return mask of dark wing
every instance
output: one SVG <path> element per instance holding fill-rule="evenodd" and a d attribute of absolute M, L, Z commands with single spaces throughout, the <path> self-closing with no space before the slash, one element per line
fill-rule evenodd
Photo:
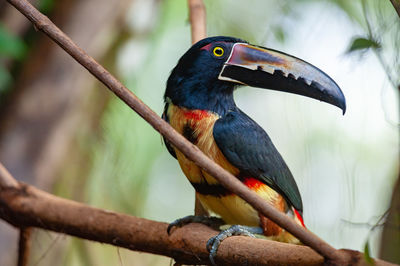
<path fill-rule="evenodd" d="M 302 212 L 303 209 L 301 197 L 296 183 L 289 169 L 280 154 L 274 146 L 266 132 L 255 122 L 240 110 L 237 110 L 229 112 L 226 116 L 216 121 L 213 131 L 214 138 L 217 145 L 229 162 L 240 170 L 242 175 L 256 178 L 271 187 L 283 196 L 297 211 Z"/>
<path fill-rule="evenodd" d="M 174 149 L 165 137 L 164 136 L 162 137 L 167 149 L 172 156 L 176 159 L 177 159 L 177 157 Z M 168 103 L 166 103 L 164 109 L 164 111 L 162 115 L 162 119 L 169 123 L 169 120 L 167 115 Z"/>

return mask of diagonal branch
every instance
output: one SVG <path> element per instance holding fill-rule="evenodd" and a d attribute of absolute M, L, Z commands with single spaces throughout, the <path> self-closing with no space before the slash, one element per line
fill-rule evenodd
<path fill-rule="evenodd" d="M 4 166 L 0 163 L 0 188 L 4 186 L 5 187 L 9 187 L 18 188 L 19 184 L 18 183 L 11 175 Z"/>
<path fill-rule="evenodd" d="M 400 19 L 400 0 L 390 0 L 390 2 L 391 2 L 399 17 Z"/>
<path fill-rule="evenodd" d="M 295 223 L 292 219 L 288 218 L 285 214 L 281 213 L 245 186 L 237 179 L 207 157 L 201 151 L 173 129 L 169 124 L 164 121 L 104 68 L 77 46 L 73 42 L 73 41 L 58 28 L 46 17 L 25 0 L 6 0 L 13 5 L 31 21 L 37 29 L 43 32 L 47 35 L 105 85 L 115 94 L 142 117 L 166 138 L 177 148 L 189 158 L 213 176 L 225 187 L 246 201 L 258 211 L 289 232 L 296 236 L 300 241 L 309 246 L 323 256 L 330 263 L 342 264 L 349 262 L 353 259 L 348 253 L 340 252 L 314 234 Z"/>

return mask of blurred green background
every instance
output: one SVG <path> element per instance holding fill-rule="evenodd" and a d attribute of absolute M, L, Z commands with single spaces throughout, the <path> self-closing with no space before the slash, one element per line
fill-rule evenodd
<path fill-rule="evenodd" d="M 380 255 L 382 224 L 380 219 L 388 210 L 394 185 L 399 175 L 399 100 L 400 64 L 398 49 L 400 45 L 400 20 L 389 1 L 349 1 L 341 0 L 319 1 L 308 0 L 296 1 L 259 0 L 247 1 L 221 0 L 205 0 L 207 12 L 207 30 L 209 36 L 224 35 L 239 37 L 252 43 L 280 50 L 310 62 L 329 74 L 341 87 L 347 99 L 347 112 L 343 117 L 339 109 L 304 97 L 251 88 L 239 88 L 235 94 L 237 104 L 266 130 L 286 161 L 296 179 L 304 201 L 304 217 L 307 227 L 335 247 L 364 250 L 367 243 L 373 257 Z M 73 137 L 62 164 L 57 167 L 57 178 L 46 188 L 57 195 L 78 200 L 94 206 L 155 220 L 168 222 L 194 212 L 194 191 L 180 170 L 179 165 L 167 152 L 158 133 L 112 94 L 95 94 L 86 95 L 84 113 L 94 113 L 89 121 L 73 126 Z M 169 73 L 179 58 L 191 46 L 187 4 L 186 0 L 134 0 L 127 4 L 114 26 L 101 35 L 100 41 L 111 42 L 100 60 L 114 73 L 140 98 L 160 115 L 163 108 L 162 98 Z M 33 239 L 32 265 L 85 265 L 170 265 L 170 259 L 131 251 L 38 230 Z M 0 23 L 0 102 L 4 110 L 18 88 L 17 82 L 25 61 L 35 59 L 29 56 L 40 35 L 32 30 L 19 36 Z M 50 15 L 56 7 L 57 1 L 46 0 L 35 3 Z M 90 86 L 96 90 L 106 90 L 100 83 Z"/>

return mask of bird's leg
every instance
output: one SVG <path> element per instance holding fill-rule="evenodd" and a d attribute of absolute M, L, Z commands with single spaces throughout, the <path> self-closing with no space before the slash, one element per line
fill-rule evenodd
<path fill-rule="evenodd" d="M 255 234 L 259 234 L 262 235 L 264 230 L 260 227 L 254 227 L 239 225 L 233 225 L 227 229 L 222 231 L 217 235 L 209 239 L 206 246 L 208 251 L 210 252 L 209 257 L 210 261 L 212 265 L 216 265 L 215 261 L 214 259 L 217 253 L 217 251 L 222 241 L 228 237 L 242 235 L 246 236 L 255 237 Z"/>
<path fill-rule="evenodd" d="M 201 216 L 189 215 L 182 218 L 177 219 L 168 225 L 167 231 L 168 235 L 173 227 L 182 227 L 187 224 L 192 223 L 201 223 L 206 225 L 216 230 L 219 230 L 219 227 L 225 224 L 226 224 L 221 218 L 215 217 Z"/>

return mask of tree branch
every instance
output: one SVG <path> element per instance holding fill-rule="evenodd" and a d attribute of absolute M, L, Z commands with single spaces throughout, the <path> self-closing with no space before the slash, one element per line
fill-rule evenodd
<path fill-rule="evenodd" d="M 215 236 L 217 232 L 202 224 L 191 224 L 175 229 L 168 237 L 167 230 L 168 224 L 131 216 L 91 207 L 74 201 L 60 198 L 29 185 L 20 182 L 17 186 L 5 186 L 0 183 L 0 218 L 20 228 L 37 227 L 82 238 L 125 248 L 136 251 L 141 251 L 171 257 L 179 264 L 209 264 L 209 253 L 205 247 L 209 238 Z M 262 239 L 258 239 L 241 236 L 227 238 L 219 247 L 216 262 L 223 265 L 324 265 L 324 258 L 307 246 L 289 244 Z M 343 254 L 352 258 L 348 261 L 348 265 L 363 265 L 363 254 L 359 252 L 350 250 L 338 250 Z M 393 265 L 380 260 L 375 260 L 375 265 Z"/>
<path fill-rule="evenodd" d="M 211 160 L 206 156 L 195 146 L 189 142 L 156 114 L 105 69 L 89 56 L 81 49 L 73 43 L 74 42 L 52 23 L 47 17 L 43 15 L 25 0 L 6 0 L 13 5 L 31 21 L 37 29 L 43 32 L 53 40 L 106 86 L 115 94 L 149 123 L 184 154 L 214 177 L 225 187 L 246 201 L 258 211 L 292 234 L 305 244 L 309 246 L 323 256 L 328 262 L 342 265 L 355 259 L 347 253 L 341 252 L 335 249 L 317 236 L 300 226 L 284 214 L 278 211 L 255 193 L 250 190 L 245 186 L 236 178 Z M 42 217 L 33 217 L 37 222 L 34 224 L 39 227 Z M 41 214 L 53 215 L 47 207 L 46 212 Z M 36 206 L 28 204 L 24 206 L 29 206 L 35 210 Z M 76 222 L 88 214 L 80 215 Z M 63 224 L 58 224 L 59 231 L 63 228 Z M 98 223 L 98 219 L 93 219 L 92 223 Z M 127 228 L 132 228 L 130 224 L 126 224 Z M 24 220 L 26 217 L 21 216 L 20 219 Z M 78 232 L 86 228 L 83 226 Z M 161 231 L 152 233 L 161 234 Z M 114 239 L 117 243 L 120 239 Z M 66 218 L 63 214 L 61 218 Z M 73 230 L 72 234 L 77 233 Z M 5 202 L 9 204 L 13 202 Z M 120 223 L 118 227 L 122 227 Z M 103 240 L 111 240 L 107 238 Z"/>
<path fill-rule="evenodd" d="M 188 0 L 189 12 L 189 16 L 191 27 L 191 34 L 192 44 L 193 44 L 206 37 L 207 36 L 206 31 L 206 10 L 204 4 L 202 0 Z"/>
<path fill-rule="evenodd" d="M 20 228 L 19 240 L 18 255 L 18 266 L 26 266 L 28 265 L 30 252 L 31 241 L 32 227 L 24 227 Z"/>
<path fill-rule="evenodd" d="M 167 232 L 168 224 L 144 219 L 91 207 L 73 201 L 60 198 L 37 189 L 31 186 L 22 183 L 17 187 L 0 187 L 0 217 L 12 224 L 19 227 L 32 226 L 67 234 L 90 240 L 111 244 L 133 250 L 168 256 L 183 264 L 209 264 L 208 252 L 205 247 L 208 239 L 218 233 L 202 224 L 191 224 L 175 230 L 168 237 Z M 322 265 L 324 258 L 308 247 L 282 243 L 274 241 L 256 239 L 245 237 L 232 237 L 223 242 L 218 251 L 217 262 L 224 265 L 241 265 L 245 262 L 249 265 L 283 264 L 288 265 Z"/>
<path fill-rule="evenodd" d="M 0 187 L 4 186 L 5 187 L 9 187 L 18 188 L 19 184 L 18 183 L 11 175 L 4 166 L 0 163 Z"/>

